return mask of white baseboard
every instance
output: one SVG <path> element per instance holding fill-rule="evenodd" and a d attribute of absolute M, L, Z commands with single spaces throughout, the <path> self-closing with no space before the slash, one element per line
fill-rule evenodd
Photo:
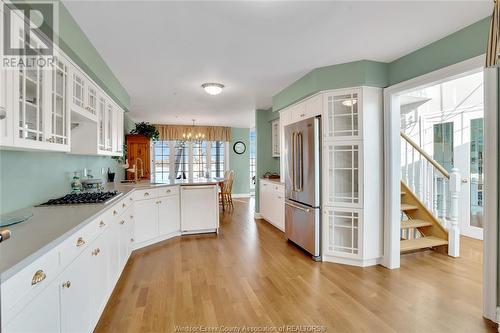
<path fill-rule="evenodd" d="M 243 193 L 241 194 L 232 194 L 232 198 L 250 198 L 251 196 L 251 194 L 249 193 Z"/>
<path fill-rule="evenodd" d="M 254 219 L 262 219 L 263 218 L 261 214 L 257 212 L 255 212 L 254 215 Z"/>
<path fill-rule="evenodd" d="M 364 260 L 339 257 L 338 257 L 323 255 L 322 257 L 322 261 L 348 265 L 361 267 L 365 267 L 377 265 L 381 263 L 381 258 L 370 259 Z"/>

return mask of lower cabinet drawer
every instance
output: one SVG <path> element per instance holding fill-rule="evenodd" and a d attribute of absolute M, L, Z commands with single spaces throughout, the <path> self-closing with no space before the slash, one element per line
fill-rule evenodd
<path fill-rule="evenodd" d="M 145 200 L 149 199 L 156 198 L 158 194 L 157 195 L 157 190 L 156 188 L 154 189 L 149 189 L 139 190 L 135 190 L 132 195 L 133 195 L 133 200 Z"/>
<path fill-rule="evenodd" d="M 1 287 L 1 299 L 2 323 L 6 322 L 21 309 L 24 308 L 25 304 L 47 287 L 55 278 L 59 271 L 59 260 L 58 255 L 59 250 L 56 248 L 47 253 L 6 281 L 2 282 Z"/>
<path fill-rule="evenodd" d="M 112 214 L 112 210 L 105 213 L 100 217 L 89 223 L 84 227 L 67 238 L 60 246 L 60 263 L 63 268 L 73 261 L 104 229 L 110 225 L 110 215 Z"/>
<path fill-rule="evenodd" d="M 179 186 L 170 186 L 168 187 L 161 187 L 157 189 L 157 191 L 158 197 L 165 196 L 178 195 L 179 193 Z"/>

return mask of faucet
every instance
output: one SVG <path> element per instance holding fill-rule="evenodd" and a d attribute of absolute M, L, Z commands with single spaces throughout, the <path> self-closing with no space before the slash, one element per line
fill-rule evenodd
<path fill-rule="evenodd" d="M 139 161 L 141 165 L 140 174 L 140 175 L 141 180 L 144 175 L 144 164 L 141 158 L 137 157 L 135 160 L 135 162 L 132 168 L 127 169 L 128 172 L 130 172 L 134 173 L 134 182 L 137 183 L 138 183 L 139 180 L 138 175 L 138 171 L 137 164 Z"/>

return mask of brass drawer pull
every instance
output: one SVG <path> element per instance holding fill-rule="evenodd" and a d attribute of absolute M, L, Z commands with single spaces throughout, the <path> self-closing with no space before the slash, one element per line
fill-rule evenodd
<path fill-rule="evenodd" d="M 130 215 L 130 218 L 133 219 L 135 217 L 132 215 Z"/>
<path fill-rule="evenodd" d="M 107 225 L 103 222 L 105 221 L 100 221 L 99 226 L 101 228 L 105 226 Z"/>
<path fill-rule="evenodd" d="M 117 215 L 118 213 L 115 209 L 113 212 L 113 215 Z"/>
<path fill-rule="evenodd" d="M 63 283 L 62 286 L 64 288 L 70 288 L 71 284 L 71 282 L 69 281 L 67 281 Z"/>
<path fill-rule="evenodd" d="M 82 239 L 84 238 L 80 237 L 77 239 L 76 246 L 78 247 L 83 246 L 86 242 Z"/>
<path fill-rule="evenodd" d="M 126 204 L 124 202 L 122 205 L 122 208 L 125 208 L 126 206 Z"/>
<path fill-rule="evenodd" d="M 170 193 L 171 193 L 171 190 L 169 189 L 165 192 Z"/>
<path fill-rule="evenodd" d="M 131 197 L 128 199 L 131 201 L 133 201 L 133 198 Z"/>
<path fill-rule="evenodd" d="M 98 247 L 96 250 L 95 248 L 92 252 L 92 255 L 95 256 L 96 256 L 100 253 L 100 249 Z"/>
<path fill-rule="evenodd" d="M 134 239 L 132 238 L 129 240 L 132 242 L 134 242 Z"/>
<path fill-rule="evenodd" d="M 147 191 L 146 193 L 145 191 L 144 196 L 149 196 L 150 195 Z"/>
<path fill-rule="evenodd" d="M 118 223 L 122 225 L 126 222 L 123 220 L 122 220 Z"/>
<path fill-rule="evenodd" d="M 36 271 L 32 279 L 31 284 L 32 286 L 37 284 L 44 280 L 46 277 L 46 275 L 43 270 L 40 270 Z"/>

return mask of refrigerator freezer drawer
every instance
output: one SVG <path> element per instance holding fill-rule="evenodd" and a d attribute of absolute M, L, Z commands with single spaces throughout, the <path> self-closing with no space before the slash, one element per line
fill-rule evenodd
<path fill-rule="evenodd" d="M 301 247 L 315 257 L 320 256 L 320 209 L 308 207 L 292 201 L 285 201 L 285 232 L 287 239 L 288 239 Z"/>

